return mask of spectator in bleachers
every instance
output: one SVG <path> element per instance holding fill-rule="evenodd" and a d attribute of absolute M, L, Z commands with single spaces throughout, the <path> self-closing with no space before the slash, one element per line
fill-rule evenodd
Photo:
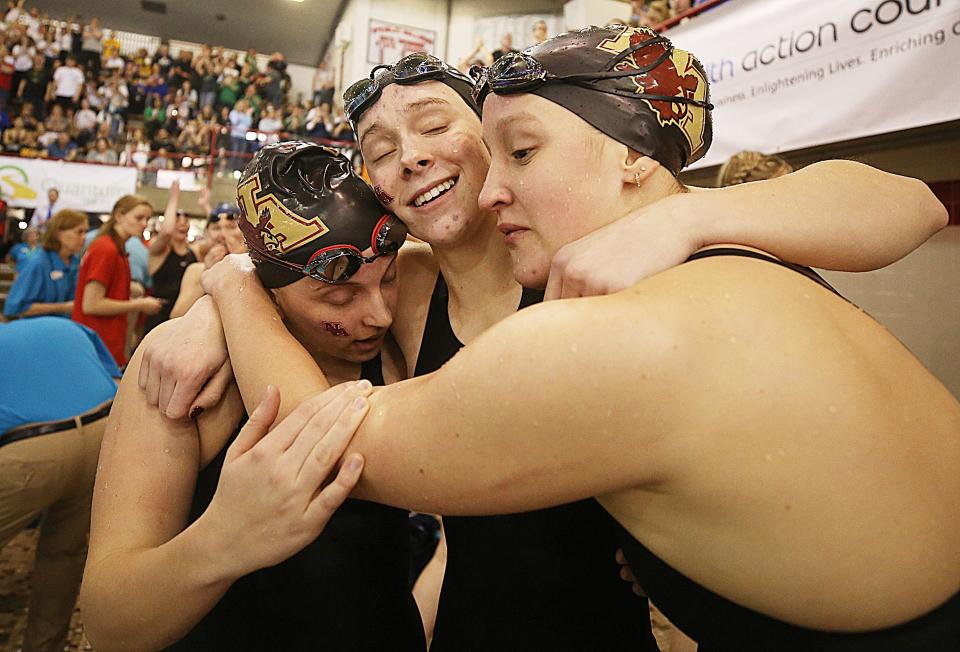
<path fill-rule="evenodd" d="M 15 91 L 20 88 L 20 83 L 28 71 L 33 70 L 36 50 L 31 38 L 24 33 L 21 36 L 18 43 L 13 46 L 11 53 L 14 59 L 14 74 L 10 90 Z"/>
<path fill-rule="evenodd" d="M 13 122 L 12 126 L 4 131 L 2 137 L 3 147 L 5 152 L 15 154 L 19 152 L 24 135 L 26 131 L 22 118 L 16 117 Z"/>
<path fill-rule="evenodd" d="M 58 133 L 67 130 L 70 124 L 66 116 L 62 106 L 56 104 L 51 107 L 50 113 L 44 121 L 45 131 Z"/>
<path fill-rule="evenodd" d="M 61 159 L 71 161 L 77 159 L 77 145 L 72 139 L 68 131 L 62 131 L 57 134 L 55 141 L 47 146 L 46 151 L 47 157 L 51 159 Z"/>
<path fill-rule="evenodd" d="M 329 69 L 327 62 L 325 60 L 320 62 L 315 74 L 313 81 L 313 92 L 312 97 L 314 105 L 325 103 L 333 104 L 334 86 L 335 79 L 333 71 Z"/>
<path fill-rule="evenodd" d="M 85 78 L 83 72 L 76 65 L 76 60 L 72 55 L 68 55 L 65 64 L 56 69 L 53 76 L 53 103 L 64 108 L 77 106 L 84 87 Z"/>
<path fill-rule="evenodd" d="M 36 54 L 34 57 L 34 63 L 32 68 L 20 77 L 20 81 L 16 90 L 19 101 L 27 101 L 37 105 L 42 105 L 46 95 L 51 76 L 46 67 L 43 54 Z"/>
<path fill-rule="evenodd" d="M 99 125 L 98 117 L 97 113 L 90 108 L 89 102 L 86 98 L 82 98 L 80 104 L 80 110 L 74 114 L 73 124 L 76 134 L 78 144 L 82 147 L 86 146 L 94 137 Z"/>
<path fill-rule="evenodd" d="M 10 290 L 3 312 L 6 317 L 28 317 L 44 315 L 55 315 L 68 316 L 72 313 L 79 266 L 79 253 L 83 246 L 88 224 L 86 213 L 70 210 L 61 210 L 53 216 L 42 239 L 42 247 L 27 260 Z"/>
<path fill-rule="evenodd" d="M 260 144 L 267 144 L 279 142 L 279 133 L 283 128 L 283 123 L 279 116 L 279 113 L 272 104 L 266 104 L 262 113 L 262 116 L 258 123 L 257 130 L 267 135 L 266 140 Z"/>
<path fill-rule="evenodd" d="M 105 138 L 100 137 L 96 139 L 94 148 L 89 151 L 86 157 L 85 161 L 105 164 L 116 164 L 118 161 L 118 155 L 110 146 L 108 142 Z"/>
<path fill-rule="evenodd" d="M 101 62 L 101 57 L 103 33 L 100 27 L 98 18 L 93 17 L 87 25 L 83 27 L 81 46 L 81 62 L 84 68 L 88 68 L 93 70 L 95 74 L 99 73 Z"/>
<path fill-rule="evenodd" d="M 247 142 L 246 138 L 247 132 L 251 129 L 253 121 L 253 109 L 249 104 L 246 99 L 241 99 L 235 104 L 234 109 L 230 111 L 229 115 L 230 125 L 230 149 L 237 154 L 240 154 L 248 152 Z M 235 169 L 239 169 L 246 162 L 240 158 L 235 156 L 232 164 Z"/>
<path fill-rule="evenodd" d="M 23 232 L 22 241 L 14 245 L 8 253 L 7 260 L 15 265 L 16 270 L 20 272 L 31 257 L 39 251 L 38 245 L 40 237 L 40 230 L 36 227 L 29 227 Z"/>
<path fill-rule="evenodd" d="M 0 106 L 6 106 L 8 100 L 13 89 L 12 87 L 14 72 L 14 58 L 7 48 L 5 44 L 0 44 Z"/>
<path fill-rule="evenodd" d="M 168 77 L 173 61 L 169 53 L 169 45 L 166 43 L 161 43 L 153 59 L 153 63 L 158 67 L 157 73 L 164 79 Z"/>

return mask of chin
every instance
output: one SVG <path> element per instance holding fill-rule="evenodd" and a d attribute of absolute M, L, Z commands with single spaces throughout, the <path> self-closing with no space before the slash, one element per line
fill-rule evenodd
<path fill-rule="evenodd" d="M 513 272 L 515 280 L 521 285 L 526 288 L 535 289 L 543 289 L 546 287 L 550 268 L 549 263 L 546 259 L 538 260 L 534 260 L 535 257 L 526 257 L 520 258 L 515 251 L 512 251 L 513 265 Z"/>

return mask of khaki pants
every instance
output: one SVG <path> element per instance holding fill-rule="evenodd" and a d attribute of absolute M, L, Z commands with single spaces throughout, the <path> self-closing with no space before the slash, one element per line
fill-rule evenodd
<path fill-rule="evenodd" d="M 42 516 L 23 652 L 61 652 L 64 647 L 82 576 L 85 559 L 93 488 L 100 445 L 107 418 L 82 426 L 76 418 L 77 427 L 65 431 L 37 436 L 0 447 L 0 546 L 5 545 L 37 516 Z"/>

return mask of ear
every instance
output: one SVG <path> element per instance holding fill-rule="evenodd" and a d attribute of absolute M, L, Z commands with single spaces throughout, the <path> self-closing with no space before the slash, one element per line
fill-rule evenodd
<path fill-rule="evenodd" d="M 623 166 L 622 180 L 624 184 L 636 187 L 641 186 L 648 180 L 661 165 L 658 161 L 639 153 L 634 150 L 627 148 L 625 160 Z"/>

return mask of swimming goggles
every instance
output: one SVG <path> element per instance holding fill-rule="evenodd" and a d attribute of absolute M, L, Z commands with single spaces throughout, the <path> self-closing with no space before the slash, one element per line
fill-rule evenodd
<path fill-rule="evenodd" d="M 364 111 L 378 100 L 383 89 L 391 83 L 403 85 L 415 84 L 427 80 L 436 80 L 450 76 L 472 85 L 470 78 L 433 55 L 422 52 L 418 52 L 403 56 L 395 65 L 377 65 L 371 71 L 369 77 L 356 82 L 346 89 L 343 95 L 345 112 L 350 121 L 355 125 Z"/>
<path fill-rule="evenodd" d="M 548 83 L 566 83 L 605 93 L 636 99 L 690 104 L 711 110 L 714 106 L 708 102 L 682 96 L 652 94 L 597 86 L 590 82 L 644 75 L 654 70 L 670 58 L 673 51 L 673 44 L 666 37 L 658 36 L 631 46 L 611 59 L 603 71 L 562 75 L 549 74 L 536 58 L 523 52 L 512 52 L 505 55 L 488 67 L 473 66 L 468 73 L 474 81 L 473 98 L 480 107 L 490 91 L 496 94 L 507 94 L 529 92 Z M 655 45 L 664 45 L 664 50 L 656 59 L 645 65 L 624 70 L 614 70 L 615 66 L 637 51 Z"/>
<path fill-rule="evenodd" d="M 362 265 L 371 263 L 381 257 L 396 253 L 404 243 L 407 235 L 407 226 L 392 214 L 386 214 L 378 222 L 371 237 L 371 247 L 373 255 L 365 257 L 357 247 L 349 244 L 334 245 L 317 250 L 303 266 L 257 251 L 260 256 L 272 263 L 293 270 L 320 281 L 331 284 L 345 283 L 360 270 Z"/>

